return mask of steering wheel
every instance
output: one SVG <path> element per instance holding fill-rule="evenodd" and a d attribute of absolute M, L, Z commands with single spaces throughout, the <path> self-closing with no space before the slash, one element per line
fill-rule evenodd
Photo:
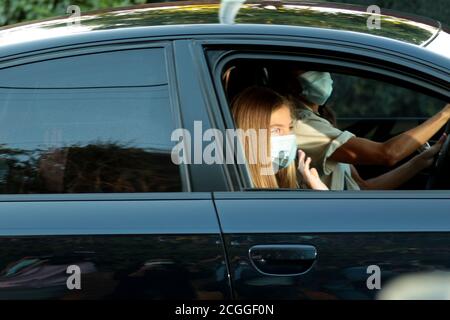
<path fill-rule="evenodd" d="M 427 190 L 444 189 L 449 189 L 450 185 L 450 137 L 448 137 L 442 147 L 438 156 L 431 174 L 430 175 L 426 187 Z M 450 128 L 450 121 L 448 121 L 444 132 L 449 136 Z"/>

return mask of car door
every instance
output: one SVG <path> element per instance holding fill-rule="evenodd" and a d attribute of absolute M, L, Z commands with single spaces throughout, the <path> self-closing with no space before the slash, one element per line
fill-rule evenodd
<path fill-rule="evenodd" d="M 237 299 L 374 299 L 399 276 L 446 271 L 450 270 L 450 251 L 448 245 L 450 238 L 450 197 L 448 192 L 436 192 L 426 195 L 420 192 L 397 193 L 377 192 L 349 193 L 285 191 L 249 191 L 243 192 L 218 193 L 214 195 L 229 256 L 232 282 Z M 420 285 L 413 288 L 419 292 L 426 289 Z"/>
<path fill-rule="evenodd" d="M 388 297 L 381 292 L 400 292 L 395 286 L 395 280 L 408 275 L 431 274 L 438 271 L 450 271 L 450 252 L 447 244 L 450 239 L 450 191 L 355 191 L 253 190 L 245 166 L 236 166 L 235 172 L 242 182 L 228 192 L 214 192 L 214 200 L 218 213 L 229 259 L 233 289 L 237 299 L 368 299 Z M 215 47 L 221 40 L 200 42 L 199 47 L 209 49 L 203 66 L 205 73 L 210 75 L 211 82 L 207 92 L 216 92 L 217 103 L 210 106 L 221 110 L 217 118 L 222 117 L 223 128 L 234 128 L 223 87 L 222 74 L 217 72 L 236 56 L 248 58 L 245 63 L 246 68 L 256 59 L 301 59 L 315 66 L 339 66 L 361 71 L 380 73 L 405 80 L 408 74 L 410 85 L 422 85 L 424 90 L 432 90 L 437 97 L 448 100 L 448 73 L 434 79 L 432 73 L 446 69 L 438 65 L 428 68 L 419 62 L 403 58 L 396 60 L 393 53 L 385 55 L 375 49 L 372 53 L 365 49 L 360 51 L 348 43 L 340 43 L 336 48 L 319 39 L 310 40 L 303 38 L 294 43 L 273 36 L 272 40 L 252 38 L 244 41 L 226 39 L 219 49 Z M 421 293 L 429 287 L 415 283 L 413 278 L 409 291 Z M 342 50 L 353 52 L 343 57 Z M 384 67 L 389 61 L 389 69 Z"/>
<path fill-rule="evenodd" d="M 173 53 L 171 42 L 67 48 L 1 62 L 0 69 L 0 299 L 176 299 L 223 299 L 231 296 L 227 268 L 219 226 L 211 194 L 200 190 L 201 182 L 192 175 L 187 165 L 175 165 L 171 158 L 171 132 L 182 125 Z M 191 107 L 185 117 L 193 117 L 196 111 Z"/>

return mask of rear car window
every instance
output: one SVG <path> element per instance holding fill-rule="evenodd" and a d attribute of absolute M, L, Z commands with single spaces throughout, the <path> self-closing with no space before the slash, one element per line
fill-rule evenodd
<path fill-rule="evenodd" d="M 170 152 L 173 146 L 169 136 L 176 126 L 169 94 L 164 48 L 142 50 L 120 51 L 86 55 L 40 62 L 0 70 L 0 172 L 0 193 L 9 194 L 126 192 L 173 192 L 182 190 L 179 168 L 171 162 Z M 76 70 L 71 78 L 71 70 Z M 68 76 L 62 71 L 67 70 Z"/>

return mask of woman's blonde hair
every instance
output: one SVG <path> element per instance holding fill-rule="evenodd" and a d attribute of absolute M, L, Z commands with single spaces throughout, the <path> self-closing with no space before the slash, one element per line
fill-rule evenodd
<path fill-rule="evenodd" d="M 252 139 L 246 139 L 243 141 L 245 154 L 248 164 L 254 187 L 259 188 L 298 188 L 296 172 L 295 162 L 291 163 L 287 168 L 280 169 L 276 174 L 261 174 L 267 170 L 267 162 L 271 167 L 270 154 L 270 121 L 272 113 L 284 106 L 288 107 L 293 115 L 293 105 L 289 100 L 270 89 L 262 87 L 249 87 L 242 92 L 232 101 L 232 112 L 237 128 L 245 131 L 250 129 L 254 129 L 259 143 L 255 146 Z M 248 161 L 252 155 L 261 155 L 261 143 L 260 139 L 266 138 L 266 153 L 267 161 L 263 161 L 257 157 L 258 162 Z M 268 134 L 264 136 L 261 135 L 260 129 L 266 129 Z"/>

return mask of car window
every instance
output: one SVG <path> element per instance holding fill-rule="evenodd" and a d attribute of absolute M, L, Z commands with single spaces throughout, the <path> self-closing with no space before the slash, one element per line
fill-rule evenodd
<path fill-rule="evenodd" d="M 317 168 L 323 181 L 331 185 L 331 174 L 325 174 L 331 165 L 325 168 L 325 161 L 321 156 L 326 154 L 322 149 L 327 147 L 326 141 L 333 141 L 339 134 L 341 139 L 354 135 L 382 142 L 415 127 L 438 112 L 445 106 L 446 102 L 415 89 L 411 89 L 407 83 L 401 83 L 385 76 L 370 75 L 357 70 L 326 66 L 305 64 L 300 62 L 286 60 L 237 58 L 226 63 L 220 73 L 220 84 L 229 107 L 240 93 L 246 89 L 253 86 L 269 88 L 280 94 L 292 99 L 294 105 L 298 107 L 302 103 L 298 78 L 290 70 L 314 70 L 326 72 L 330 72 L 333 82 L 332 95 L 325 104 L 326 108 L 320 106 L 315 124 L 327 122 L 330 126 L 329 131 L 322 131 L 319 135 L 316 127 L 309 126 L 301 149 L 312 158 L 312 166 Z M 425 190 L 432 168 L 430 167 L 419 172 L 412 178 L 401 184 L 397 189 L 408 190 Z M 366 180 L 379 176 L 395 168 L 378 165 L 355 165 L 361 179 Z M 442 127 L 430 141 L 437 142 L 443 131 Z M 418 154 L 416 152 L 395 165 L 399 166 Z M 342 188 L 347 188 L 345 180 Z M 243 175 L 241 179 L 250 179 Z M 311 137 L 317 137 L 314 142 Z"/>
<path fill-rule="evenodd" d="M 25 64 L 10 68 L 3 69 L 0 79 L 0 87 L 52 88 L 75 88 L 129 86 L 158 85 L 167 84 L 167 75 L 165 67 L 164 48 L 152 48 L 150 49 L 127 50 L 70 56 L 57 59 L 48 60 L 37 63 Z"/>
<path fill-rule="evenodd" d="M 121 51 L 86 55 L 40 62 L 0 70 L 0 194 L 79 193 L 116 192 L 158 192 L 182 190 L 179 168 L 171 162 L 170 152 L 174 144 L 170 140 L 170 135 L 176 126 L 169 96 L 164 48 L 141 50 Z"/>
<path fill-rule="evenodd" d="M 442 101 L 421 93 L 417 91 L 390 84 L 382 81 L 355 76 L 336 73 L 332 73 L 332 77 L 334 82 L 333 93 L 328 102 L 328 105 L 338 112 L 338 118 L 357 118 L 361 119 L 380 118 L 413 118 L 422 119 L 427 118 L 437 113 L 442 107 Z"/>

